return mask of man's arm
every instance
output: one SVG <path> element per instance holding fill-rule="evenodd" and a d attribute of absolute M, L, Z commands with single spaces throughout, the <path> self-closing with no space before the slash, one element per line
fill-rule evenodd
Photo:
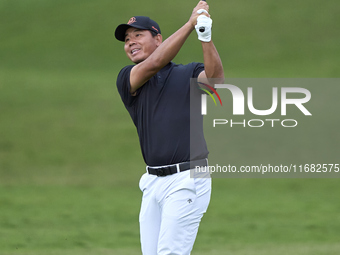
<path fill-rule="evenodd" d="M 197 17 L 200 15 L 196 13 L 200 9 L 204 9 L 208 11 L 209 7 L 206 2 L 200 1 L 196 7 L 195 7 L 189 20 L 185 25 L 178 30 L 162 43 L 157 48 L 147 59 L 133 67 L 130 74 L 130 81 L 131 87 L 130 92 L 131 94 L 135 93 L 137 89 L 143 85 L 153 76 L 173 59 L 177 54 L 183 45 L 186 40 L 194 29 L 197 22 Z"/>
<path fill-rule="evenodd" d="M 212 41 L 208 42 L 202 42 L 202 47 L 204 59 L 204 62 L 205 70 L 200 73 L 198 77 L 199 79 L 202 78 L 224 78 L 224 74 L 222 62 L 216 48 L 215 47 Z"/>

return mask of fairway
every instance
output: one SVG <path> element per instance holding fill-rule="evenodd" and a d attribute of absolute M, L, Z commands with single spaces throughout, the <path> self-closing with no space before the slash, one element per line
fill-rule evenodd
<path fill-rule="evenodd" d="M 164 38 L 168 37 L 187 21 L 196 2 L 186 1 L 140 1 L 121 2 L 105 0 L 94 1 L 2 0 L 0 4 L 0 175 L 0 255 L 109 255 L 139 255 L 140 251 L 138 217 L 142 193 L 138 187 L 139 178 L 146 171 L 140 150 L 137 133 L 116 89 L 116 77 L 121 68 L 130 64 L 123 50 L 123 44 L 114 39 L 113 32 L 118 24 L 127 22 L 132 15 L 148 15 L 159 22 Z M 340 226 L 339 179 L 240 179 L 214 178 L 211 203 L 202 221 L 192 255 L 291 255 L 340 255 Z M 338 78 L 340 74 L 339 4 L 336 0 L 324 1 L 319 0 L 274 2 L 269 0 L 251 1 L 217 1 L 209 1 L 213 22 L 213 39 L 222 59 L 226 76 L 233 78 Z M 337 130 L 339 116 L 327 116 L 333 118 L 335 136 L 308 128 L 300 132 L 313 147 L 331 140 L 331 146 L 325 148 L 324 154 L 336 155 L 339 150 Z M 202 62 L 203 58 L 200 44 L 193 33 L 175 59 L 176 63 Z M 300 155 L 291 155 L 291 144 L 274 144 L 267 151 L 278 150 L 298 160 Z M 230 137 L 231 141 L 246 139 L 257 141 L 255 136 L 238 132 L 238 137 Z M 229 154 L 233 162 L 242 163 L 242 156 L 235 151 Z M 330 101 L 336 99 L 331 91 L 325 91 Z M 279 153 L 273 155 L 273 160 L 279 160 Z M 258 155 L 258 150 L 250 155 Z"/>

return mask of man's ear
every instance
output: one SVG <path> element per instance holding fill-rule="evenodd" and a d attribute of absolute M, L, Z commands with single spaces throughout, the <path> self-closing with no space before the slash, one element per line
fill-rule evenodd
<path fill-rule="evenodd" d="M 162 35 L 161 34 L 157 34 L 156 36 L 157 42 L 157 46 L 159 46 L 162 42 Z"/>

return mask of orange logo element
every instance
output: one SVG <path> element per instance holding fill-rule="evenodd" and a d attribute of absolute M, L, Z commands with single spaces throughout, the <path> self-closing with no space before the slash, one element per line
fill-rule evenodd
<path fill-rule="evenodd" d="M 158 29 L 153 26 L 151 27 L 159 33 Z"/>
<path fill-rule="evenodd" d="M 129 24 L 129 25 L 136 22 L 136 18 L 134 17 L 130 18 L 130 19 L 127 24 Z"/>

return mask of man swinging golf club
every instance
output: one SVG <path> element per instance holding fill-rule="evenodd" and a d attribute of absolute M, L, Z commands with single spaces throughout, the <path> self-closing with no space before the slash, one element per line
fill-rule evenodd
<path fill-rule="evenodd" d="M 211 31 L 212 21 L 209 14 L 209 5 L 204 1 L 200 1 L 194 9 L 190 17 L 189 21 L 163 42 L 159 25 L 148 17 L 142 16 L 135 16 L 130 19 L 127 24 L 120 24 L 115 31 L 115 37 L 119 40 L 124 42 L 124 49 L 128 58 L 135 64 L 124 67 L 120 72 L 117 79 L 117 87 L 122 100 L 132 119 L 137 129 L 143 157 L 147 166 L 145 174 L 141 177 L 139 185 L 143 195 L 139 219 L 142 251 L 144 255 L 189 255 L 193 247 L 200 221 L 210 202 L 211 178 L 191 178 L 190 171 L 197 166 L 207 166 L 208 151 L 201 126 L 195 134 L 195 150 L 190 150 L 190 79 L 223 78 L 224 74 L 221 59 L 211 39 Z M 186 40 L 195 28 L 202 45 L 204 63 L 192 63 L 185 65 L 178 65 L 172 62 Z M 197 88 L 197 98 L 203 92 Z"/>

